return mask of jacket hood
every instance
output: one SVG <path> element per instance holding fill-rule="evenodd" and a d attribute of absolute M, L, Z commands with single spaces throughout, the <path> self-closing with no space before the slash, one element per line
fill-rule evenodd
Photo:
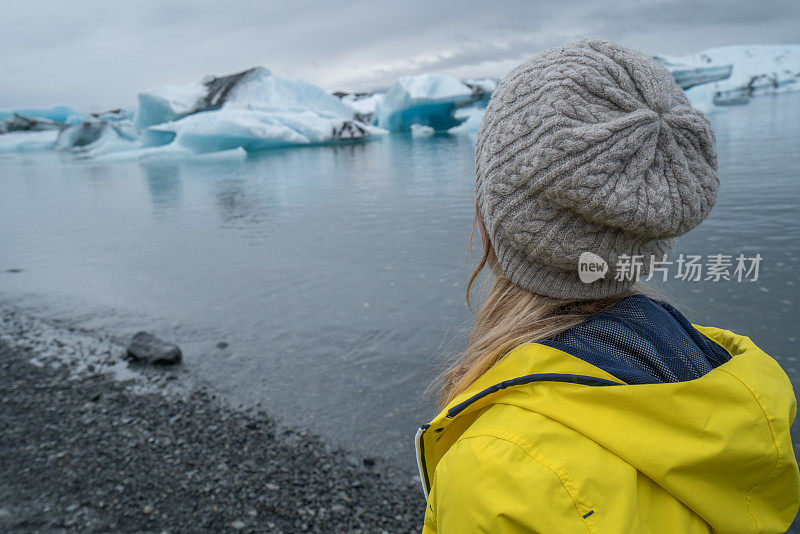
<path fill-rule="evenodd" d="M 732 357 L 695 380 L 630 385 L 596 366 L 556 348 L 534 342 L 520 346 L 506 356 L 418 432 L 417 444 L 421 478 L 427 495 L 435 468 L 441 457 L 478 416 L 494 404 L 511 404 L 553 419 L 601 445 L 657 483 L 718 531 L 741 531 L 743 525 L 751 524 L 756 532 L 785 523 L 795 516 L 800 495 L 798 469 L 789 432 L 797 408 L 792 385 L 778 363 L 758 348 L 749 338 L 716 328 L 696 327 L 703 335 L 723 348 Z"/>

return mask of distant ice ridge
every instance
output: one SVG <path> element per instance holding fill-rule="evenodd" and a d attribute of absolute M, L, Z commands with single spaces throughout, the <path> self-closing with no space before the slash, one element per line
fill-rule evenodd
<path fill-rule="evenodd" d="M 409 131 L 413 124 L 431 127 L 436 131 L 445 131 L 462 123 L 465 118 L 457 118 L 454 113 L 458 108 L 476 104 L 480 102 L 487 103 L 494 88 L 494 82 L 490 80 L 471 81 L 463 81 L 448 75 L 430 73 L 428 74 L 401 77 L 390 89 L 378 103 L 375 111 L 377 126 L 392 131 Z"/>
<path fill-rule="evenodd" d="M 337 143 L 370 139 L 391 132 L 409 132 L 417 139 L 443 133 L 476 137 L 485 109 L 497 83 L 491 79 L 458 79 L 449 75 L 429 74 L 401 77 L 386 93 L 329 93 L 309 82 L 278 77 L 261 67 L 225 76 L 209 76 L 189 85 L 164 87 L 140 93 L 136 109 L 116 109 L 90 115 L 66 106 L 30 109 L 0 110 L 0 153 L 62 149 L 88 159 L 124 159 L 194 157 L 198 154 L 218 154 L 210 157 L 241 157 L 248 151 L 298 145 Z M 724 105 L 745 103 L 754 95 L 800 90 L 800 45 L 746 45 L 715 48 L 682 57 L 655 56 L 665 63 L 694 106 L 708 113 Z"/>
<path fill-rule="evenodd" d="M 688 65 L 703 69 L 708 73 L 731 65 L 731 71 L 728 77 L 720 80 L 688 88 L 686 92 L 694 106 L 705 112 L 710 112 L 717 106 L 731 104 L 746 103 L 749 98 L 756 95 L 800 91 L 800 45 L 741 45 L 712 48 L 699 53 L 679 57 L 659 56 L 675 74 L 675 70 Z"/>

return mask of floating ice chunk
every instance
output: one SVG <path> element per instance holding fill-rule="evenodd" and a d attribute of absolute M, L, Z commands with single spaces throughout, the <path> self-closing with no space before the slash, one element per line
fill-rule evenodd
<path fill-rule="evenodd" d="M 56 150 L 70 150 L 85 157 L 94 157 L 98 155 L 117 151 L 132 150 L 140 147 L 138 140 L 139 132 L 130 121 L 119 120 L 115 121 L 93 119 L 76 125 L 67 126 L 59 134 L 55 146 Z"/>
<path fill-rule="evenodd" d="M 268 70 L 260 68 L 250 70 L 248 75 L 243 77 L 238 84 L 231 88 L 225 102 L 225 107 L 235 107 L 265 111 L 293 112 L 298 111 L 312 111 L 320 115 L 353 118 L 353 109 L 338 98 L 319 87 L 303 80 L 281 78 L 270 74 Z"/>
<path fill-rule="evenodd" d="M 691 63 L 692 59 L 676 58 L 670 56 L 656 55 L 655 58 L 665 64 L 678 86 L 685 90 L 689 89 L 698 85 L 704 84 L 728 78 L 732 71 L 732 65 L 728 64 L 716 65 L 712 65 L 701 63 Z"/>
<path fill-rule="evenodd" d="M 412 124 L 410 127 L 412 137 L 428 137 L 432 136 L 435 132 L 434 128 L 426 125 L 416 124 Z"/>
<path fill-rule="evenodd" d="M 475 91 L 483 91 L 487 95 L 491 95 L 495 90 L 498 84 L 497 80 L 489 78 L 484 78 L 482 79 L 465 79 L 464 83 Z"/>
<path fill-rule="evenodd" d="M 689 99 L 692 106 L 705 114 L 709 114 L 714 110 L 713 95 L 715 91 L 710 84 L 706 84 L 693 87 L 685 91 L 686 94 Z"/>
<path fill-rule="evenodd" d="M 58 130 L 48 130 L 44 131 L 24 132 L 14 132 L 0 135 L 0 153 L 24 152 L 22 153 L 45 151 L 54 149 L 56 140 L 58 134 Z"/>
<path fill-rule="evenodd" d="M 356 119 L 367 124 L 373 123 L 375 119 L 375 113 L 377 105 L 384 98 L 384 93 L 340 93 L 340 97 L 343 102 L 352 108 Z"/>
<path fill-rule="evenodd" d="M 91 113 L 92 118 L 108 121 L 133 121 L 135 114 L 135 109 L 115 108 L 104 112 L 96 113 Z"/>
<path fill-rule="evenodd" d="M 16 114 L 25 117 L 35 119 L 46 119 L 52 122 L 73 124 L 78 123 L 90 117 L 86 114 L 64 105 L 58 105 L 48 108 L 30 108 L 10 110 L 0 110 L 0 120 L 6 119 Z"/>
<path fill-rule="evenodd" d="M 340 117 L 327 117 L 310 110 L 300 111 L 264 111 L 225 107 L 219 110 L 195 114 L 177 121 L 150 127 L 150 131 L 174 136 L 173 142 L 199 153 L 242 147 L 248 151 L 252 151 L 301 144 L 318 144 L 336 141 L 355 140 L 386 133 L 375 127 L 366 125 L 357 121 Z"/>
<path fill-rule="evenodd" d="M 138 94 L 138 107 L 135 115 L 134 122 L 138 127 L 145 127 L 170 121 L 195 112 L 208 108 L 210 104 L 204 100 L 209 91 L 202 81 L 197 83 L 184 86 L 168 86 Z"/>
<path fill-rule="evenodd" d="M 486 109 L 485 107 L 470 107 L 459 111 L 455 116 L 463 116 L 467 119 L 459 125 L 449 129 L 448 133 L 452 135 L 463 135 L 472 138 L 473 140 L 477 138 L 477 134 Z"/>
<path fill-rule="evenodd" d="M 0 120 L 0 134 L 4 134 L 12 132 L 29 132 L 51 130 L 57 130 L 64 126 L 64 123 L 57 122 L 44 118 L 30 118 L 15 113 L 7 118 Z"/>
<path fill-rule="evenodd" d="M 430 73 L 421 75 L 401 77 L 392 87 L 378 104 L 376 110 L 377 126 L 394 131 L 409 130 L 412 124 L 422 124 L 441 131 L 457 126 L 462 121 L 454 117 L 454 111 L 459 106 L 465 106 L 489 97 L 486 90 L 480 86 L 471 87 L 455 77 L 439 74 Z"/>
<path fill-rule="evenodd" d="M 310 110 L 323 114 L 353 118 L 353 109 L 319 87 L 302 80 L 285 79 L 273 75 L 265 68 L 257 67 L 242 72 L 220 77 L 209 76 L 196 83 L 183 86 L 170 86 L 141 93 L 135 120 L 136 126 L 143 127 L 170 122 L 195 113 L 234 106 L 265 111 L 303 111 Z"/>
<path fill-rule="evenodd" d="M 213 76 L 207 76 L 198 82 L 182 86 L 167 86 L 140 93 L 138 97 L 138 107 L 134 121 L 138 127 L 142 127 L 169 122 L 194 113 L 220 108 L 226 102 L 233 100 L 234 90 L 245 82 L 254 79 L 262 79 L 271 77 L 271 73 L 266 69 L 257 67 L 236 73 L 219 77 Z M 240 97 L 240 102 L 247 99 Z"/>
<path fill-rule="evenodd" d="M 146 127 L 142 137 L 143 148 L 175 144 L 198 153 L 217 151 L 241 147 L 249 151 L 299 144 L 315 144 L 359 140 L 387 132 L 356 120 L 354 109 L 335 96 L 308 82 L 279 78 L 261 67 L 228 76 L 206 78 L 200 82 L 181 88 L 172 87 L 140 94 L 136 123 Z"/>
<path fill-rule="evenodd" d="M 179 145 L 172 144 L 156 147 L 136 148 L 129 150 L 104 153 L 94 157 L 95 161 L 112 162 L 138 161 L 142 162 L 163 161 L 180 160 L 184 159 L 199 160 L 241 159 L 246 158 L 247 153 L 244 149 L 240 147 L 229 150 L 200 154 Z"/>
<path fill-rule="evenodd" d="M 709 84 L 699 85 L 688 90 L 687 94 L 695 107 L 713 110 L 715 98 L 721 104 L 733 103 L 733 98 L 742 102 L 743 97 L 751 97 L 755 95 L 800 91 L 800 45 L 740 45 L 712 48 L 699 53 L 680 57 L 669 57 L 665 59 L 673 64 L 685 64 L 700 65 L 710 68 L 726 65 L 732 65 L 732 69 L 729 77 Z"/>

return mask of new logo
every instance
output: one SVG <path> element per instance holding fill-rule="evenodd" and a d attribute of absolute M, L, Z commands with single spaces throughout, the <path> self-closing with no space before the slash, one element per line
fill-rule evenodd
<path fill-rule="evenodd" d="M 578 265 L 578 273 L 581 281 L 588 284 L 603 278 L 608 271 L 608 264 L 603 258 L 594 253 L 586 251 L 580 254 Z"/>

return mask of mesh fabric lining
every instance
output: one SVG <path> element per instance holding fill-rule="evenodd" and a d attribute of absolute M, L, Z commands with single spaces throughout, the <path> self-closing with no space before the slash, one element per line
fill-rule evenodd
<path fill-rule="evenodd" d="M 730 355 L 720 346 L 697 331 L 684 316 L 668 303 L 654 300 L 642 295 L 633 295 L 622 300 L 607 310 L 572 328 L 540 343 L 563 351 L 600 368 L 628 384 L 643 384 L 688 381 L 699 378 L 730 359 Z"/>

